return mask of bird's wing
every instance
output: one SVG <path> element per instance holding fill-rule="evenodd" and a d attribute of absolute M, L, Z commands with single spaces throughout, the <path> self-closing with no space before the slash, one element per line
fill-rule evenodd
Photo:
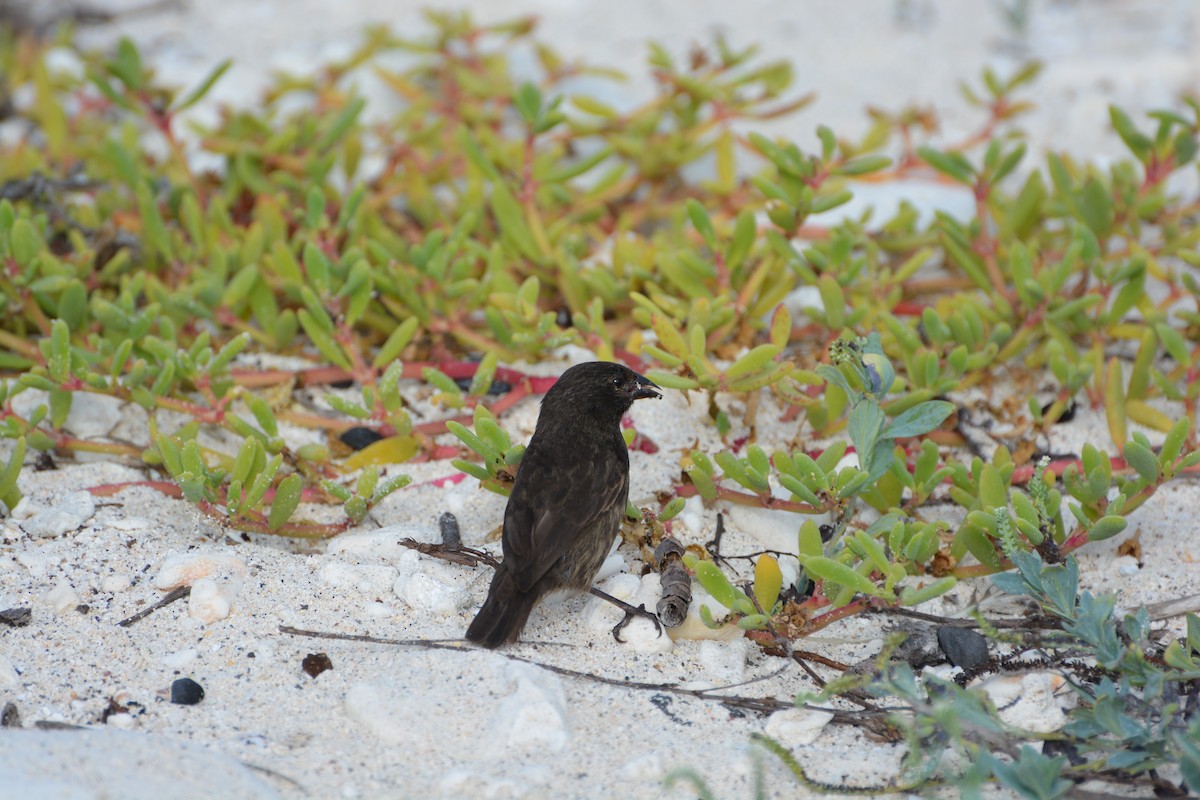
<path fill-rule="evenodd" d="M 548 463 L 521 464 L 521 471 L 530 470 L 519 477 L 522 487 L 514 487 L 514 498 L 523 509 L 511 515 L 506 514 L 504 536 L 507 561 L 519 566 L 512 574 L 521 592 L 528 591 L 579 538 L 583 532 L 597 524 L 603 516 L 613 514 L 614 506 L 623 515 L 628 492 L 628 471 L 616 458 L 601 458 L 573 474 L 554 473 Z"/>

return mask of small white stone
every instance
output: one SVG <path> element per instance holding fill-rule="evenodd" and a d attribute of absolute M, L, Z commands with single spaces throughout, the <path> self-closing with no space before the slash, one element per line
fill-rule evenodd
<path fill-rule="evenodd" d="M 318 572 L 319 579 L 326 584 L 339 589 L 351 589 L 360 593 L 379 596 L 390 592 L 398 576 L 397 570 L 393 567 L 384 565 L 353 565 L 329 560 Z"/>
<path fill-rule="evenodd" d="M 1066 683 L 1060 675 L 1048 672 L 1033 672 L 1022 676 L 1007 676 L 988 679 L 981 686 L 996 706 L 1002 720 L 1008 724 L 1041 733 L 1052 732 L 1062 727 L 1068 721 L 1062 706 L 1069 701 L 1067 697 L 1060 699 L 1056 694 Z"/>
<path fill-rule="evenodd" d="M 123 591 L 129 588 L 131 584 L 130 578 L 126 575 L 119 574 L 108 576 L 102 579 L 101 584 L 102 591 L 113 594 Z"/>
<path fill-rule="evenodd" d="M 44 53 L 44 61 L 47 71 L 53 74 L 59 74 L 73 78 L 83 78 L 85 71 L 85 67 L 77 52 L 69 47 L 52 47 Z M 100 399 L 108 399 L 101 395 L 87 395 L 89 401 Z"/>
<path fill-rule="evenodd" d="M 133 716 L 127 713 L 117 713 L 109 716 L 105 722 L 106 725 L 124 730 L 132 729 L 135 725 L 135 720 Z"/>
<path fill-rule="evenodd" d="M 664 628 L 657 627 L 649 618 L 638 616 L 632 619 L 619 633 L 622 645 L 636 652 L 645 653 L 663 653 L 670 652 L 673 648 L 673 641 Z"/>
<path fill-rule="evenodd" d="M 399 524 L 371 531 L 347 533 L 337 537 L 329 543 L 326 552 L 329 556 L 340 556 L 342 560 L 392 561 L 401 558 L 404 553 L 415 552 L 399 542 L 407 537 L 420 542 L 440 542 L 440 531 L 428 526 L 413 524 Z"/>
<path fill-rule="evenodd" d="M 153 526 L 151 522 L 143 518 L 130 516 L 132 517 L 121 517 L 114 519 L 107 523 L 108 527 L 118 530 L 125 531 L 138 531 L 151 529 Z"/>
<path fill-rule="evenodd" d="M 7 656 L 0 654 L 0 687 L 9 688 L 15 687 L 19 684 L 20 678 L 19 673 L 11 661 Z"/>
<path fill-rule="evenodd" d="M 248 568 L 244 561 L 234 556 L 218 552 L 196 552 L 181 554 L 170 554 L 163 562 L 154 580 L 154 587 L 166 591 L 183 586 L 192 585 L 199 579 L 214 576 L 220 576 L 228 579 L 243 578 L 248 574 Z"/>
<path fill-rule="evenodd" d="M 20 526 L 25 533 L 38 538 L 54 538 L 76 530 L 95 514 L 95 503 L 90 493 L 85 491 L 67 493 L 57 498 L 52 506 L 43 508 L 21 522 Z"/>
<path fill-rule="evenodd" d="M 18 563 L 26 569 L 32 577 L 42 577 L 46 573 L 49 560 L 40 550 L 20 551 L 15 556 Z"/>
<path fill-rule="evenodd" d="M 642 754 L 625 763 L 620 769 L 620 774 L 623 779 L 631 781 L 650 781 L 658 783 L 665 771 L 661 756 L 657 753 L 650 752 Z"/>
<path fill-rule="evenodd" d="M 401 573 L 393 585 L 393 591 L 403 602 L 415 611 L 446 615 L 456 614 L 470 605 L 471 601 L 470 594 L 463 589 L 443 582 L 419 571 L 408 574 Z"/>
<path fill-rule="evenodd" d="M 162 657 L 160 662 L 169 669 L 181 671 L 198 658 L 199 653 L 196 648 L 190 648 L 174 652 Z"/>
<path fill-rule="evenodd" d="M 42 508 L 30 500 L 30 496 L 23 496 L 17 504 L 10 512 L 10 517 L 15 520 L 22 520 L 27 519 L 37 513 Z"/>
<path fill-rule="evenodd" d="M 560 752 L 566 748 L 571 738 L 565 710 L 565 697 L 560 680 L 556 676 L 532 665 L 509 662 L 505 666 L 506 676 L 511 683 L 515 683 L 514 691 L 500 703 L 492 722 L 492 735 L 487 738 L 502 747 L 506 758 L 512 758 L 518 755 Z"/>
<path fill-rule="evenodd" d="M 44 596 L 44 600 L 51 607 L 55 614 L 61 615 L 76 608 L 80 603 L 80 598 L 69 582 L 61 581 Z"/>
<path fill-rule="evenodd" d="M 366 729 L 383 743 L 393 745 L 409 745 L 417 740 L 418 734 L 401 714 L 393 715 L 393 710 L 377 687 L 368 683 L 356 683 L 349 688 L 344 701 L 344 705 L 347 715 Z"/>
<path fill-rule="evenodd" d="M 276 662 L 276 643 L 270 639 L 255 639 L 247 648 L 247 652 L 253 652 L 255 656 L 255 661 L 260 664 L 270 664 Z"/>
<path fill-rule="evenodd" d="M 683 510 L 675 517 L 681 525 L 690 533 L 696 536 L 702 535 L 704 528 L 704 521 L 705 511 L 703 498 L 697 495 L 686 499 Z"/>
<path fill-rule="evenodd" d="M 123 402 L 110 396 L 96 394 L 77 395 L 85 400 L 73 402 L 63 427 L 67 431 L 80 438 L 90 439 L 105 436 L 121 422 Z"/>
<path fill-rule="evenodd" d="M 1117 570 L 1120 575 L 1126 577 L 1133 576 L 1139 573 L 1140 568 L 1136 559 L 1131 556 L 1123 556 L 1117 559 Z"/>
<path fill-rule="evenodd" d="M 364 610 L 367 615 L 376 618 L 390 618 L 398 613 L 395 608 L 385 603 L 376 601 L 367 603 Z"/>
<path fill-rule="evenodd" d="M 210 578 L 200 578 L 192 583 L 191 592 L 189 596 L 188 611 L 189 616 L 205 624 L 209 624 L 227 618 L 230 614 L 235 593 L 228 585 L 222 584 Z"/>
<path fill-rule="evenodd" d="M 705 672 L 705 677 L 710 678 L 714 686 L 735 684 L 745 680 L 745 669 L 750 643 L 744 636 L 728 641 L 705 640 L 700 643 L 698 659 Z"/>
<path fill-rule="evenodd" d="M 765 733 L 788 747 L 794 747 L 811 744 L 816 741 L 821 731 L 833 718 L 832 713 L 800 708 L 794 708 L 778 711 L 770 715 L 765 726 Z"/>
<path fill-rule="evenodd" d="M 614 551 L 610 553 L 602 564 L 593 582 L 598 582 L 603 581 L 614 575 L 623 572 L 626 568 L 624 557 L 615 551 L 615 544 Z"/>

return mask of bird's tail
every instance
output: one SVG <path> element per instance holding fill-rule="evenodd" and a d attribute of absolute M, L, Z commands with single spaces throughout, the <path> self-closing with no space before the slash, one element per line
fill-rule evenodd
<path fill-rule="evenodd" d="M 502 644 L 516 642 L 523 630 L 532 609 L 538 599 L 535 595 L 520 592 L 502 565 L 494 576 L 487 598 L 466 632 L 467 639 L 488 648 L 495 648 Z"/>

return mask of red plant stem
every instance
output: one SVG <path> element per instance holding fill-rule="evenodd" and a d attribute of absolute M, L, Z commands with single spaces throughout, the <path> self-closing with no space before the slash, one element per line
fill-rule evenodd
<path fill-rule="evenodd" d="M 773 497 L 765 498 L 761 496 L 733 490 L 718 486 L 716 499 L 742 505 L 783 510 L 806 514 L 818 514 L 828 512 L 834 506 L 821 507 Z M 675 495 L 681 497 L 689 497 L 699 495 L 698 489 L 692 483 L 674 488 Z"/>
<path fill-rule="evenodd" d="M 859 598 L 844 606 L 839 607 L 818 615 L 809 620 L 805 630 L 806 635 L 822 629 L 829 625 L 863 612 L 868 608 L 869 600 Z"/>
<path fill-rule="evenodd" d="M 115 483 L 103 484 L 91 487 L 86 490 L 94 496 L 101 497 L 108 497 L 113 496 L 126 489 L 140 487 L 150 488 L 170 497 L 183 498 L 182 490 L 177 484 L 167 481 L 130 481 Z"/>

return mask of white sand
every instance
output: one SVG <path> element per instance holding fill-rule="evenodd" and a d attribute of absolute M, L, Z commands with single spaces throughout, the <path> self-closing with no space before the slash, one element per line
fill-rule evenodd
<path fill-rule="evenodd" d="M 749 747 L 749 733 L 766 730 L 789 741 L 819 780 L 869 785 L 891 777 L 903 752 L 838 724 L 816 731 L 803 720 L 730 711 L 713 701 L 609 686 L 548 672 L 511 656 L 622 680 L 707 687 L 769 675 L 785 664 L 744 642 L 677 642 L 669 652 L 641 652 L 616 644 L 607 631 L 619 615 L 582 597 L 536 611 L 522 644 L 500 652 L 433 650 L 282 636 L 279 625 L 399 639 L 459 638 L 484 594 L 491 570 L 453 566 L 366 538 L 378 527 L 400 526 L 415 538 L 437 542 L 437 515 L 454 511 L 467 544 L 479 546 L 500 520 L 504 501 L 467 481 L 444 489 L 415 485 L 391 497 L 331 555 L 312 547 L 225 531 L 184 502 L 139 488 L 88 505 L 75 491 L 99 484 L 147 477 L 131 466 L 91 461 L 22 475 L 23 518 L 0 521 L 0 609 L 29 605 L 32 624 L 0 631 L 0 704 L 14 702 L 26 727 L 39 720 L 86 726 L 91 730 L 0 730 L 0 798 L 273 797 L 685 797 L 662 789 L 663 775 L 679 766 L 697 769 L 723 798 L 752 796 L 754 760 L 761 759 L 771 797 L 801 793 L 776 760 Z M 1168 104 L 1198 76 L 1200 10 L 1188 2 L 1035 3 L 1031 30 L 1021 38 L 1002 27 L 994 2 L 943 2 L 820 2 L 513 2 L 475 3 L 487 21 L 533 10 L 560 51 L 639 74 L 645 38 L 657 38 L 682 55 L 689 43 L 723 30 L 735 44 L 761 41 L 766 54 L 795 60 L 801 90 L 817 89 L 822 101 L 780 132 L 808 142 L 818 121 L 848 134 L 862 129 L 862 107 L 938 102 L 952 139 L 975 123 L 952 91 L 987 62 L 1004 70 L 1025 54 L 1046 58 L 1048 70 L 1031 94 L 1041 109 L 1025 122 L 1035 146 L 1104 158 L 1121 152 L 1104 107 L 1116 100 L 1133 112 Z M 382 19 L 411 34 L 420 29 L 414 4 L 361 0 L 339 3 L 209 0 L 184 11 L 125 21 L 85 34 L 97 44 L 128 33 L 169 78 L 189 85 L 226 54 L 239 59 L 216 93 L 223 100 L 249 103 L 272 68 L 302 69 L 350 49 L 362 22 Z M 1130 519 L 1130 533 L 1140 532 L 1144 565 L 1113 555 L 1126 534 L 1080 552 L 1084 589 L 1116 592 L 1125 606 L 1200 593 L 1200 541 L 1195 484 L 1181 482 L 1163 491 Z M 665 402 L 639 404 L 633 418 L 662 448 L 658 455 L 633 454 L 633 500 L 642 503 L 671 484 L 679 449 L 711 436 L 675 392 Z M 853 619 L 799 645 L 851 663 L 879 649 L 879 620 Z M 115 624 L 163 597 L 163 567 L 210 569 L 206 602 L 183 599 L 124 629 Z M 1108 442 L 1102 417 L 1089 412 L 1056 429 L 1053 450 L 1076 451 L 1083 441 Z M 796 666 L 736 692 L 785 699 L 812 686 Z M 168 703 L 169 686 L 180 675 L 197 679 L 207 694 L 196 707 Z M 516 439 L 530 435 L 537 406 L 528 400 L 502 421 Z M 732 526 L 722 551 L 731 555 L 760 549 L 747 518 L 745 531 Z M 952 612 L 986 587 L 980 581 L 930 605 L 931 612 Z M 455 472 L 442 463 L 397 467 L 419 483 Z M 326 652 L 334 668 L 313 680 L 300 669 L 306 654 Z M 718 507 L 694 513 L 693 542 L 709 539 Z M 129 710 L 98 721 L 111 700 Z M 647 87 L 636 82 L 621 90 L 636 99 Z M 777 515 L 767 526 L 795 526 Z"/>

